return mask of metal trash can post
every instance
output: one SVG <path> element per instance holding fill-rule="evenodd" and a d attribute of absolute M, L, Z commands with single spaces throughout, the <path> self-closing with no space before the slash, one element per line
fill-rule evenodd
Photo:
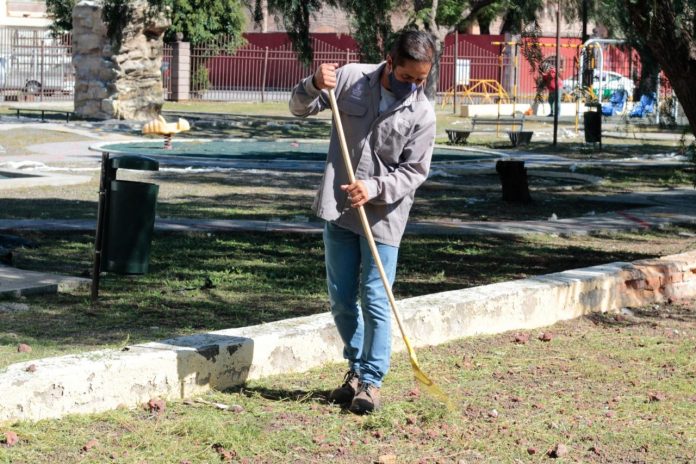
<path fill-rule="evenodd" d="M 116 180 L 117 169 L 157 171 L 160 164 L 151 158 L 129 155 L 111 157 L 108 153 L 103 153 L 100 183 L 91 292 L 92 303 L 97 301 L 101 271 L 125 274 L 143 274 L 148 271 L 150 247 L 154 227 L 156 200 L 159 186 L 150 183 Z"/>
<path fill-rule="evenodd" d="M 587 108 L 595 108 L 594 112 L 590 110 L 583 113 L 585 140 L 586 143 L 599 143 L 600 151 L 602 148 L 602 118 L 601 107 L 597 104 L 587 104 Z"/>

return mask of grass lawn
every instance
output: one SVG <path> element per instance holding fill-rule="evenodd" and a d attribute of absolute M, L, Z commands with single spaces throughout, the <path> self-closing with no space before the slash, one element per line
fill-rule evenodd
<path fill-rule="evenodd" d="M 123 345 L 204 331 L 244 326 L 328 311 L 323 264 L 323 248 L 320 235 L 242 233 L 180 234 L 156 234 L 154 240 L 149 274 L 137 277 L 109 275 L 102 279 L 99 306 L 90 306 L 88 292 L 26 298 L 20 301 L 27 306 L 22 311 L 0 311 L 0 368 L 12 363 L 41 357 Z M 566 238 L 541 235 L 515 238 L 491 236 L 407 236 L 400 250 L 400 265 L 394 289 L 396 299 L 457 289 L 617 261 L 627 261 L 688 251 L 696 246 L 693 230 L 672 228 L 648 233 L 628 233 Z M 34 234 L 24 235 L 35 242 L 36 248 L 16 249 L 16 265 L 21 268 L 73 275 L 89 275 L 93 242 L 91 234 Z M 17 343 L 27 343 L 33 347 L 32 353 L 17 353 Z"/>
<path fill-rule="evenodd" d="M 0 432 L 15 431 L 21 439 L 15 447 L 0 446 L 0 463 L 72 462 L 169 463 L 254 462 L 513 463 L 546 461 L 548 449 L 563 443 L 570 452 L 554 462 L 696 462 L 696 364 L 696 303 L 686 302 L 640 309 L 627 316 L 594 315 L 543 329 L 553 334 L 551 342 L 540 342 L 532 330 L 528 344 L 513 343 L 514 334 L 472 338 L 418 351 L 423 369 L 451 395 L 455 407 L 450 411 L 414 390 L 410 368 L 404 354 L 397 354 L 383 392 L 387 407 L 371 417 L 357 418 L 325 403 L 326 390 L 340 381 L 343 366 L 331 366 L 308 373 L 248 383 L 242 390 L 209 393 L 199 402 L 173 402 L 160 414 L 143 409 L 44 421 L 0 424 Z M 328 311 L 320 235 L 233 233 L 155 234 L 149 275 L 136 277 L 109 275 L 102 280 L 100 304 L 91 306 L 87 292 L 0 301 L 0 370 L 12 363 L 50 356 L 124 345 L 211 330 L 250 325 Z M 397 299 L 617 261 L 629 261 L 692 250 L 696 245 L 696 228 L 672 227 L 657 231 L 566 237 L 539 235 L 513 238 L 490 236 L 407 236 L 400 250 L 400 264 L 394 291 Z M 531 176 L 532 205 L 514 206 L 502 203 L 496 175 L 466 172 L 431 177 L 418 193 L 412 220 L 499 220 L 563 218 L 631 207 L 623 203 L 600 201 L 602 196 L 633 191 L 692 186 L 693 170 L 689 165 L 583 165 L 582 161 L 652 156 L 679 151 L 679 143 L 632 143 L 610 140 L 601 153 L 572 141 L 555 146 L 537 140 L 529 149 L 542 154 L 558 154 L 578 160 L 577 172 L 604 178 L 595 184 Z M 164 171 L 153 173 L 130 173 L 127 178 L 159 183 L 158 216 L 165 217 L 313 220 L 309 207 L 321 174 L 308 172 L 278 174 L 256 170 L 205 173 Z M 305 124 L 285 125 L 286 104 L 179 105 L 164 108 L 176 112 L 205 111 L 236 115 L 234 125 L 193 130 L 189 137 L 326 137 L 329 127 L 326 118 Z M 89 184 L 0 191 L 0 218 L 94 218 L 96 214 L 97 171 Z M 30 232 L 22 235 L 35 245 L 13 251 L 19 268 L 87 276 L 91 268 L 92 234 Z M 0 143 L 9 155 L 28 155 L 31 144 L 85 139 L 77 135 L 25 128 L 20 134 L 0 131 Z M 441 133 L 455 119 L 439 111 Z M 503 149 L 504 142 L 482 136 L 480 143 Z M 30 344 L 32 353 L 17 353 L 18 343 Z M 568 166 L 548 166 L 543 169 L 567 172 Z M 235 407 L 221 410 L 214 403 Z"/>
<path fill-rule="evenodd" d="M 696 365 L 692 359 L 696 343 L 696 306 L 694 302 L 637 309 L 630 315 L 595 314 L 544 329 L 552 341 L 539 341 L 541 330 L 469 338 L 440 346 L 418 350 L 421 366 L 452 397 L 452 409 L 432 401 L 414 385 L 410 366 L 404 353 L 395 354 L 392 369 L 381 391 L 385 407 L 369 417 L 353 416 L 326 402 L 327 390 L 339 383 L 344 366 L 334 365 L 297 375 L 288 375 L 250 382 L 239 390 L 208 393 L 198 400 L 168 403 L 162 412 L 144 408 L 30 423 L 23 421 L 0 425 L 0 431 L 15 431 L 20 441 L 13 447 L 0 447 L 0 462 L 25 463 L 51 462 L 188 463 L 236 462 L 241 463 L 515 463 L 538 462 L 579 463 L 688 463 L 696 461 Z M 515 343 L 515 337 L 530 339 L 525 343 Z M 558 449 L 559 458 L 549 458 Z"/>

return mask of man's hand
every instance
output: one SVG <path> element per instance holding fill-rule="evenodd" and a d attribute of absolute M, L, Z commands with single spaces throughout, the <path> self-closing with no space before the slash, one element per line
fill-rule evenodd
<path fill-rule="evenodd" d="M 363 182 L 358 179 L 355 183 L 342 185 L 341 184 L 340 188 L 347 193 L 351 201 L 351 205 L 353 208 L 357 208 L 367 203 L 369 199 L 368 194 L 367 188 Z"/>
<path fill-rule="evenodd" d="M 327 89 L 336 88 L 336 68 L 338 67 L 338 63 L 322 63 L 317 69 L 313 77 L 313 83 L 316 88 L 320 90 Z"/>

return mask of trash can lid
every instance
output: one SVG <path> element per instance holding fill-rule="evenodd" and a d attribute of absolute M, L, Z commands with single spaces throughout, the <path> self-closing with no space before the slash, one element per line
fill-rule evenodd
<path fill-rule="evenodd" d="M 110 166 L 115 169 L 147 170 L 152 171 L 157 171 L 159 168 L 159 162 L 151 158 L 134 155 L 123 155 L 109 158 Z"/>

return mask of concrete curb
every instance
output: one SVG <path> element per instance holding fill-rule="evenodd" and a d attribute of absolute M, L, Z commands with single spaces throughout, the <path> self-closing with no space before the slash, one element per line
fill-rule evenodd
<path fill-rule="evenodd" d="M 0 374 L 0 390 L 3 394 L 0 410 L 0 420 L 35 420 L 60 417 L 67 414 L 99 412 L 123 405 L 134 407 L 154 397 L 177 399 L 189 397 L 211 389 L 225 389 L 243 384 L 246 380 L 308 369 L 341 359 L 341 343 L 328 313 L 249 327 L 225 330 L 131 346 L 121 351 L 108 350 L 13 364 Z M 414 346 L 433 345 L 468 336 L 540 327 L 598 311 L 615 311 L 624 306 L 639 306 L 668 299 L 690 298 L 696 296 L 696 252 L 631 263 L 615 263 L 573 270 L 514 281 L 400 300 L 399 307 L 409 338 Z M 396 351 L 404 350 L 404 346 L 395 327 L 394 346 Z M 30 364 L 37 366 L 33 372 L 26 371 Z"/>

